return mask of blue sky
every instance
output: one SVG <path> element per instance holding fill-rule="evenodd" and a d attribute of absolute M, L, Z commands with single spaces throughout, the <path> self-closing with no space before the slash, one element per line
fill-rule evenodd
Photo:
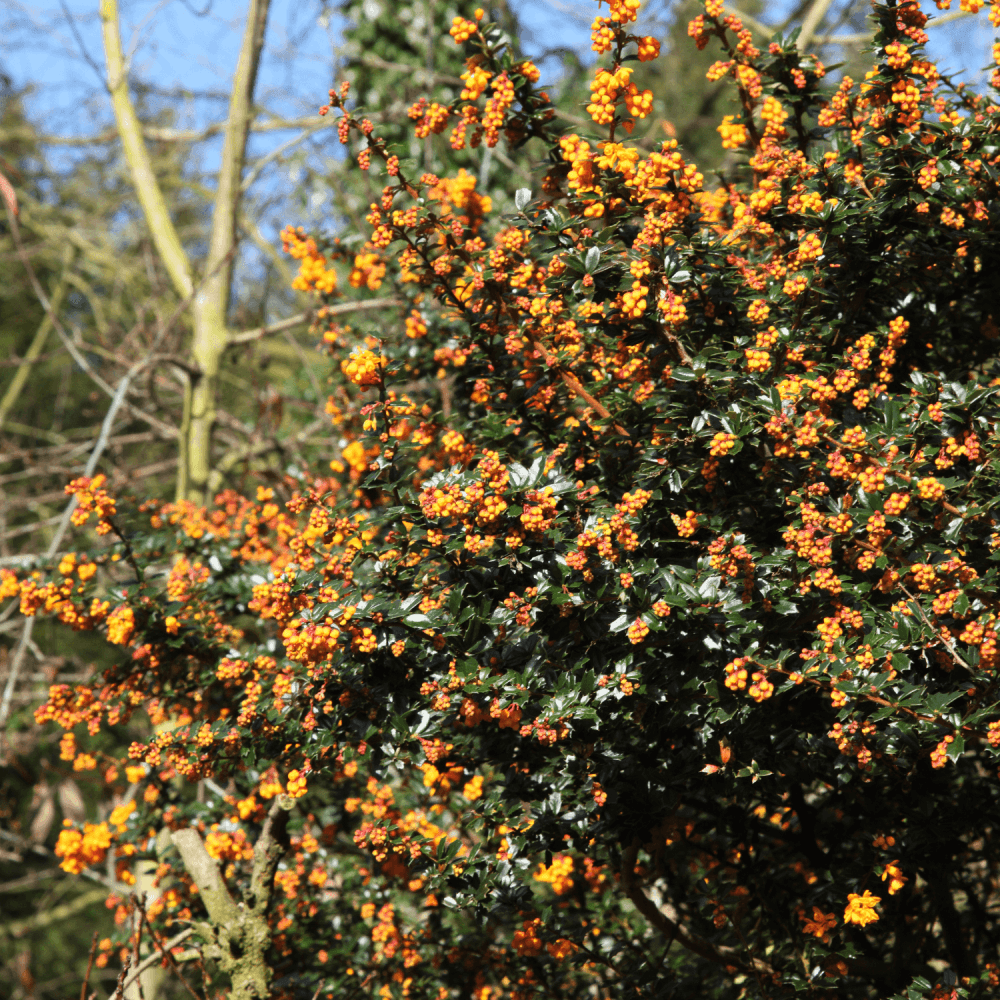
<path fill-rule="evenodd" d="M 91 64 L 104 68 L 97 0 L 44 0 L 40 3 L 6 0 L 0 19 L 0 68 L 19 86 L 32 84 L 37 88 L 28 105 L 36 115 L 45 115 L 51 132 L 66 135 L 87 133 L 93 120 L 82 111 L 101 82 Z M 237 54 L 246 7 L 242 0 L 122 0 L 121 11 L 123 45 L 133 54 L 135 75 L 166 89 L 188 90 L 198 95 L 225 94 Z M 332 53 L 339 41 L 342 21 L 322 0 L 273 0 L 268 24 L 267 47 L 261 69 L 259 93 L 265 105 L 284 115 L 301 115 L 314 112 L 328 88 Z M 559 43 L 577 47 L 588 45 L 586 22 L 596 4 L 558 0 L 558 6 L 544 2 L 521 3 L 516 5 L 531 35 L 549 44 L 558 37 Z M 190 125 L 197 126 L 222 113 L 222 105 L 205 96 L 192 104 Z"/>
<path fill-rule="evenodd" d="M 5 0 L 0 18 L 0 67 L 19 87 L 30 83 L 37 87 L 29 105 L 36 115 L 44 115 L 52 133 L 81 134 L 92 128 L 93 116 L 108 118 L 107 101 L 93 99 L 99 80 L 87 57 L 100 69 L 103 63 L 97 0 Z M 136 75 L 164 88 L 186 90 L 198 94 L 225 93 L 236 56 L 246 6 L 243 0 L 121 0 L 122 34 L 126 49 L 133 52 Z M 268 43 L 262 67 L 260 94 L 266 106 L 282 114 L 301 115 L 313 112 L 328 85 L 332 53 L 340 39 L 341 21 L 323 0 L 273 0 L 268 30 Z M 587 51 L 589 22 L 597 11 L 597 4 L 583 0 L 515 0 L 514 6 L 527 31 L 529 46 L 550 47 L 558 44 Z M 984 14 L 947 24 L 932 32 L 932 48 L 952 70 L 975 71 L 988 61 L 992 32 Z M 189 124 L 194 127 L 222 114 L 222 105 L 207 96 L 191 102 Z M 660 0 L 645 6 L 661 12 L 668 4 Z M 78 39 L 65 15 L 71 15 Z M 924 6 L 934 13 L 934 5 L 925 1 Z"/>

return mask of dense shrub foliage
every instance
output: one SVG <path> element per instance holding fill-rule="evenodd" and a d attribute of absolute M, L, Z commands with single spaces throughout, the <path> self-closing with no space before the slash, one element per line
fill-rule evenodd
<path fill-rule="evenodd" d="M 343 87 L 329 96 L 342 141 L 368 135 L 360 166 L 383 164 L 360 253 L 289 227 L 283 239 L 301 269 L 295 285 L 332 305 L 340 288 L 395 288 L 407 306 L 384 315 L 380 339 L 320 323 L 341 380 L 328 403 L 336 445 L 329 468 L 261 487 L 254 499 L 223 493 L 210 510 L 109 497 L 98 479 L 73 482 L 78 524 L 95 523 L 100 540 L 48 569 L 3 578 L 3 594 L 120 646 L 120 662 L 84 687 L 55 687 L 36 719 L 63 727 L 62 758 L 104 775 L 115 811 L 59 838 L 64 868 L 115 870 L 121 941 L 105 941 L 98 961 L 155 948 L 190 929 L 173 959 L 196 991 L 232 984 L 232 996 L 527 997 L 988 996 L 997 987 L 1000 721 L 998 704 L 997 343 L 997 104 L 951 84 L 923 54 L 926 17 L 915 2 L 875 4 L 876 46 L 865 81 L 835 81 L 788 37 L 759 50 L 748 30 L 712 0 L 688 28 L 694 44 L 721 50 L 710 76 L 731 79 L 739 109 L 718 127 L 735 167 L 708 179 L 667 140 L 656 150 L 628 143 L 653 98 L 630 83 L 632 61 L 657 58 L 658 41 L 631 34 L 639 0 L 615 0 L 595 22 L 590 134 L 565 131 L 530 62 L 514 61 L 499 27 L 457 17 L 450 33 L 468 56 L 461 99 L 449 106 L 420 102 L 410 111 L 416 137 L 449 134 L 453 149 L 530 142 L 543 162 L 536 190 L 518 192 L 517 214 L 498 219 L 471 172 L 436 178 L 388 148 Z M 106 726 L 135 733 L 128 761 L 98 756 L 92 743 Z M 156 891 L 128 901 L 137 872 L 153 869 Z"/>

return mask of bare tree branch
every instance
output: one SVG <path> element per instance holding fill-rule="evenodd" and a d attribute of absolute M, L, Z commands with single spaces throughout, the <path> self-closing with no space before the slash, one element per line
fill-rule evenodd
<path fill-rule="evenodd" d="M 283 153 L 309 138 L 316 133 L 332 126 L 337 121 L 329 116 L 325 118 L 317 118 L 316 122 L 302 130 L 299 134 L 286 141 L 255 162 L 252 168 L 240 185 L 240 191 L 245 192 L 254 184 L 260 175 L 268 165 L 280 157 Z"/>
<path fill-rule="evenodd" d="M 94 903 L 105 899 L 107 895 L 106 891 L 102 889 L 97 889 L 83 894 L 68 902 L 50 909 L 41 911 L 30 917 L 23 920 L 0 925 L 0 936 L 18 937 L 30 931 L 37 930 L 73 916 Z"/>
<path fill-rule="evenodd" d="M 198 832 L 191 827 L 173 831 L 170 838 L 180 855 L 186 869 L 198 888 L 200 897 L 213 924 L 223 926 L 236 921 L 239 916 L 238 908 L 223 880 L 217 864 L 208 853 Z"/>
<path fill-rule="evenodd" d="M 121 43 L 117 0 L 103 0 L 100 7 L 105 54 L 108 72 L 107 81 L 124 156 L 154 243 L 175 288 L 181 297 L 189 297 L 194 285 L 190 263 L 174 226 L 143 139 L 141 126 L 129 95 L 127 73 Z"/>
<path fill-rule="evenodd" d="M 635 876 L 635 864 L 638 852 L 638 842 L 634 842 L 622 855 L 621 883 L 623 890 L 639 911 L 651 924 L 672 940 L 676 940 L 691 952 L 713 963 L 726 966 L 734 966 L 748 972 L 758 972 L 773 973 L 773 969 L 761 959 L 754 959 L 749 963 L 733 948 L 726 946 L 715 946 L 708 942 L 694 937 L 678 923 L 666 916 L 646 895 Z"/>
<path fill-rule="evenodd" d="M 848 35 L 834 35 L 817 37 L 814 42 L 818 45 L 827 44 L 849 45 L 870 41 L 874 34 L 874 29 L 870 31 Z M 969 15 L 972 11 L 958 10 L 939 16 L 935 16 L 928 21 L 927 27 L 936 27 Z"/>
<path fill-rule="evenodd" d="M 0 140 L 30 139 L 44 145 L 71 147 L 84 147 L 114 143 L 120 137 L 116 129 L 107 129 L 90 136 L 39 135 L 27 126 L 15 125 L 0 129 Z M 180 143 L 194 144 L 221 134 L 225 130 L 226 122 L 217 122 L 199 130 L 179 129 L 149 125 L 141 125 L 140 135 L 149 142 Z M 262 120 L 256 120 L 249 126 L 252 133 L 262 133 L 307 128 L 315 122 L 315 115 L 289 119 L 269 115 Z M 334 125 L 337 119 L 327 119 L 327 127 Z"/>
<path fill-rule="evenodd" d="M 33 615 L 27 620 L 11 661 L 7 680 L 0 706 L 0 734 L 3 730 L 10 710 L 11 701 L 25 653 L 32 644 L 32 633 L 36 619 Z M 99 437 L 92 451 L 84 471 L 84 476 L 88 477 L 92 475 L 104 450 L 118 410 L 124 401 L 126 392 L 132 377 L 142 366 L 141 361 L 120 382 L 104 420 Z M 54 535 L 46 552 L 46 557 L 50 558 L 58 549 L 69 526 L 73 512 L 78 504 L 75 495 L 67 505 Z"/>
<path fill-rule="evenodd" d="M 58 445 L 62 445 L 66 444 L 67 440 L 65 436 L 49 430 L 34 427 L 14 421 L 7 420 L 4 425 L 6 429 L 20 435 L 35 436 L 54 442 Z"/>
<path fill-rule="evenodd" d="M 229 335 L 228 346 L 232 346 L 252 342 L 274 333 L 279 333 L 297 326 L 312 322 L 315 317 L 315 311 L 300 314 L 259 329 Z M 405 301 L 395 298 L 384 298 L 345 303 L 325 307 L 325 317 L 333 317 L 374 310 L 395 308 L 405 305 Z"/>
<path fill-rule="evenodd" d="M 207 942 L 207 953 L 218 961 L 222 970 L 230 975 L 233 995 L 250 1000 L 266 1000 L 270 995 L 270 970 L 263 959 L 271 938 L 267 915 L 274 888 L 274 877 L 279 863 L 288 846 L 286 828 L 289 811 L 295 800 L 286 795 L 278 795 L 272 804 L 255 846 L 249 891 L 238 906 L 226 887 L 215 861 L 209 856 L 198 832 L 190 828 L 174 831 L 171 836 L 185 866 L 197 886 L 210 920 L 199 927 Z"/>
<path fill-rule="evenodd" d="M 815 0 L 805 15 L 796 44 L 800 52 L 806 52 L 811 44 L 818 29 L 834 0 Z"/>
<path fill-rule="evenodd" d="M 50 318 L 52 325 L 74 360 L 107 395 L 114 398 L 117 392 L 98 374 L 70 337 L 66 333 L 41 285 L 25 252 L 17 219 L 8 206 L 7 214 L 13 238 L 35 294 L 43 308 Z M 131 404 L 126 404 L 131 413 L 158 429 L 169 437 L 175 434 L 176 430 Z"/>

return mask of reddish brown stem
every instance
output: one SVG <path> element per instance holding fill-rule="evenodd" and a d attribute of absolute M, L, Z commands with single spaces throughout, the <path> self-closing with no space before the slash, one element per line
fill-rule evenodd
<path fill-rule="evenodd" d="M 86 996 L 89 985 L 89 976 L 92 970 L 99 937 L 98 932 L 95 931 L 93 935 L 86 972 L 80 993 L 80 1000 L 86 1000 Z"/>

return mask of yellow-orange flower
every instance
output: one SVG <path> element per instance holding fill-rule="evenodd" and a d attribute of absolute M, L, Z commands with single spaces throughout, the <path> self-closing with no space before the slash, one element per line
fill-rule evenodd
<path fill-rule="evenodd" d="M 344 374 L 355 384 L 361 387 L 377 386 L 382 381 L 382 372 L 386 363 L 385 358 L 367 349 L 363 349 L 354 353 L 347 359 L 341 363 L 341 368 Z"/>
<path fill-rule="evenodd" d="M 643 622 L 641 618 L 637 618 L 629 627 L 627 634 L 629 641 L 633 644 L 638 644 L 642 642 L 651 629 Z"/>
<path fill-rule="evenodd" d="M 112 837 L 107 823 L 93 824 L 86 823 L 82 832 L 71 827 L 61 830 L 55 849 L 56 856 L 61 858 L 60 867 L 70 873 L 78 874 L 90 865 L 98 864 L 105 859 Z"/>
<path fill-rule="evenodd" d="M 821 939 L 828 938 L 830 932 L 837 922 L 833 913 L 824 914 L 819 907 L 814 906 L 812 918 L 807 918 L 803 913 L 802 917 L 804 924 L 803 928 L 804 932 Z"/>
<path fill-rule="evenodd" d="M 881 898 L 873 895 L 866 889 L 863 895 L 852 893 L 848 895 L 848 903 L 844 913 L 844 922 L 857 924 L 863 927 L 879 920 L 879 915 L 874 911 Z"/>
<path fill-rule="evenodd" d="M 563 895 L 571 890 L 573 883 L 572 875 L 574 868 L 574 859 L 568 855 L 556 855 L 550 866 L 540 865 L 534 876 L 535 880 L 550 884 L 557 895 Z"/>
<path fill-rule="evenodd" d="M 107 637 L 109 642 L 118 645 L 127 645 L 131 640 L 135 627 L 134 613 L 130 607 L 123 606 L 114 610 L 108 617 L 107 622 L 108 628 Z"/>
<path fill-rule="evenodd" d="M 576 951 L 576 947 L 572 942 L 565 938 L 560 938 L 555 941 L 546 944 L 546 949 L 553 958 L 562 959 L 567 957 Z"/>
<path fill-rule="evenodd" d="M 897 861 L 894 860 L 886 864 L 885 868 L 881 877 L 883 881 L 889 880 L 888 891 L 891 896 L 901 890 L 908 879 L 897 865 Z"/>

